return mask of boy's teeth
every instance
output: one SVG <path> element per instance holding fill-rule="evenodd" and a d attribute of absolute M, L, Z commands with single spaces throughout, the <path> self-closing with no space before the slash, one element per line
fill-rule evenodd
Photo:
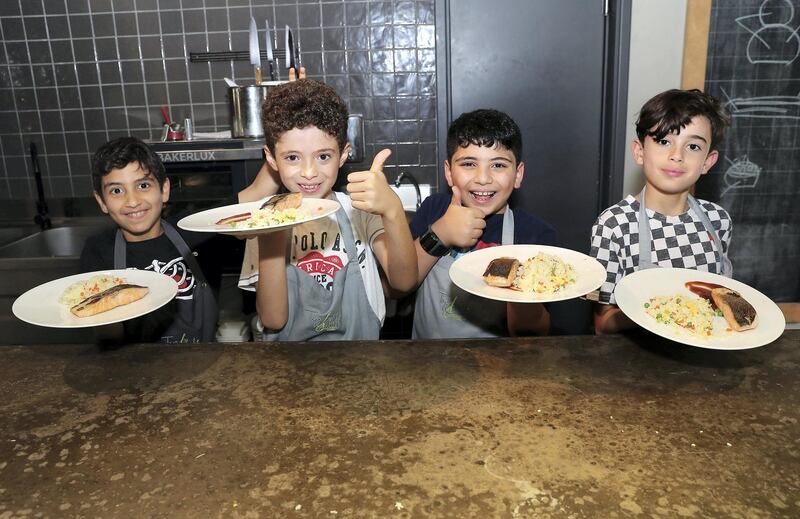
<path fill-rule="evenodd" d="M 494 192 L 474 192 L 472 193 L 476 196 L 493 196 Z"/>

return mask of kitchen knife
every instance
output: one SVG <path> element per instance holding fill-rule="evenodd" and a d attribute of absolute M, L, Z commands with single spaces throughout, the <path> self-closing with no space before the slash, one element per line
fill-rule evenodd
<path fill-rule="evenodd" d="M 269 66 L 269 70 L 270 78 L 273 82 L 277 79 L 274 65 L 273 46 L 272 48 L 271 34 L 268 20 L 265 19 L 266 31 L 265 39 L 266 47 L 267 58 Z"/>
<path fill-rule="evenodd" d="M 301 57 L 300 39 L 299 38 L 300 32 L 298 27 L 298 32 L 297 36 L 294 41 L 295 53 L 295 64 L 297 68 L 297 74 L 298 78 L 305 78 L 306 74 L 305 67 L 303 67 Z"/>
<path fill-rule="evenodd" d="M 255 76 L 255 84 L 260 85 L 262 81 L 261 72 L 261 63 L 260 52 L 257 33 L 257 28 L 255 20 L 252 16 L 251 19 L 249 33 L 249 45 L 250 63 L 254 66 Z"/>
<path fill-rule="evenodd" d="M 285 64 L 288 71 L 290 81 L 296 80 L 295 69 L 294 42 L 293 35 L 289 26 L 285 25 L 285 43 L 286 51 Z"/>

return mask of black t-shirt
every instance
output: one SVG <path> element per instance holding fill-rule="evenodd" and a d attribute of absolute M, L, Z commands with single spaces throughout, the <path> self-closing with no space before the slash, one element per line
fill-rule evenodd
<path fill-rule="evenodd" d="M 196 283 L 195 275 L 165 233 L 156 238 L 138 242 L 126 242 L 126 267 L 160 272 L 175 279 L 179 285 L 179 290 L 175 299 L 152 313 L 124 322 L 125 342 L 179 342 L 180 337 L 165 337 L 164 333 L 174 320 L 177 313 L 178 305 L 192 305 Z M 188 232 L 177 229 L 195 255 L 204 276 L 217 297 L 218 296 L 222 270 L 222 266 L 226 251 L 231 251 L 230 240 L 235 238 L 214 234 Z M 117 227 L 105 231 L 88 239 L 82 251 L 80 262 L 82 272 L 114 269 L 114 247 Z"/>

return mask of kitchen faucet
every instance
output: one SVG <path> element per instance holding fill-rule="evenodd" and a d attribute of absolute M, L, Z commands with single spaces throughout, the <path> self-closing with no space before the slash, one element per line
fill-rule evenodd
<path fill-rule="evenodd" d="M 47 204 L 45 200 L 41 171 L 39 166 L 37 149 L 35 143 L 30 143 L 30 150 L 33 172 L 35 179 L 38 193 L 37 210 L 37 214 L 34 219 L 35 223 L 37 224 L 44 230 L 52 228 L 52 223 L 49 216 Z"/>
<path fill-rule="evenodd" d="M 403 179 L 407 179 L 413 186 L 416 192 L 416 209 L 419 209 L 421 202 L 421 193 L 419 185 L 417 181 L 412 174 L 402 170 L 396 178 L 394 184 L 396 188 L 399 188 Z"/>

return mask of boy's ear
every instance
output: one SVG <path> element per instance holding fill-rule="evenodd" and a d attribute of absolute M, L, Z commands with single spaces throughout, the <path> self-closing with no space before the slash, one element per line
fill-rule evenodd
<path fill-rule="evenodd" d="M 265 155 L 266 160 L 273 171 L 278 171 L 278 169 L 276 160 L 270 151 L 268 147 L 269 146 L 264 145 L 263 148 Z"/>
<path fill-rule="evenodd" d="M 171 185 L 170 184 L 169 178 L 165 178 L 164 182 L 161 189 L 162 193 L 162 203 L 164 203 L 168 202 L 170 194 Z"/>
<path fill-rule="evenodd" d="M 449 187 L 453 186 L 452 178 L 452 174 L 450 169 L 450 165 L 448 160 L 444 160 L 444 166 L 445 178 L 447 182 Z"/>
<path fill-rule="evenodd" d="M 108 214 L 109 212 L 107 207 L 102 197 L 95 191 L 94 193 L 93 193 L 96 200 L 103 213 Z"/>
<path fill-rule="evenodd" d="M 517 166 L 514 187 L 515 189 L 520 188 L 524 175 L 524 162 L 520 162 Z"/>
<path fill-rule="evenodd" d="M 349 156 L 351 147 L 349 142 L 347 142 L 343 148 L 341 152 L 339 165 L 340 169 L 345 163 Z"/>
<path fill-rule="evenodd" d="M 643 145 L 637 137 L 631 142 L 631 147 L 633 154 L 634 160 L 636 164 L 641 166 L 644 162 L 643 155 Z"/>
<path fill-rule="evenodd" d="M 704 162 L 703 167 L 701 173 L 703 175 L 707 173 L 714 165 L 717 161 L 719 157 L 719 152 L 716 150 L 712 150 L 708 155 Z"/>

